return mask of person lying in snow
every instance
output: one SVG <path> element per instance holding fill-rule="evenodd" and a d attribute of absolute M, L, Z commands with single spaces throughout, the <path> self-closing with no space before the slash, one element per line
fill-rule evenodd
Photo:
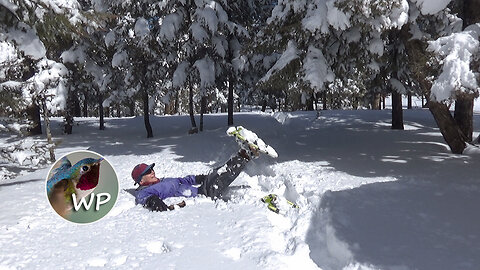
<path fill-rule="evenodd" d="M 215 169 L 208 175 L 189 175 L 184 177 L 172 178 L 157 178 L 154 171 L 155 163 L 149 165 L 142 163 L 135 166 L 131 175 L 136 184 L 140 184 L 135 193 L 136 203 L 141 204 L 146 208 L 152 211 L 160 211 L 173 210 L 174 206 L 167 206 L 162 200 L 170 197 L 194 197 L 201 194 L 211 198 L 219 198 L 227 188 L 236 178 L 244 168 L 248 161 L 259 156 L 259 151 L 249 146 L 249 150 L 242 149 L 222 166 Z M 184 202 L 177 204 L 181 207 L 185 206 Z"/>

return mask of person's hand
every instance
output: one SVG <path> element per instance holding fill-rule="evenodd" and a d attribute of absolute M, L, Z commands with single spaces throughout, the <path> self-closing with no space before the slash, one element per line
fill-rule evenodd
<path fill-rule="evenodd" d="M 175 206 L 177 206 L 181 208 L 185 207 L 186 205 L 185 201 L 182 201 L 182 202 L 175 204 L 169 205 L 168 208 L 170 210 L 175 210 Z"/>
<path fill-rule="evenodd" d="M 203 184 L 206 180 L 207 176 L 205 175 L 196 175 L 195 178 L 196 184 Z"/>
<path fill-rule="evenodd" d="M 144 207 L 152 211 L 164 211 L 168 210 L 168 206 L 156 195 L 151 195 L 146 201 L 144 205 Z"/>

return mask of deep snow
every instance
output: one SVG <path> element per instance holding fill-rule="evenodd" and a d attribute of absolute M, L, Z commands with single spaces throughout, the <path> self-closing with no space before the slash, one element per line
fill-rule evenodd
<path fill-rule="evenodd" d="M 119 177 L 120 193 L 116 205 L 106 217 L 93 224 L 79 225 L 65 221 L 52 210 L 45 196 L 45 179 L 48 167 L 0 183 L 0 269 L 90 269 L 100 267 L 120 269 L 364 269 L 477 269 L 480 264 L 480 211 L 479 155 L 454 155 L 450 153 L 427 109 L 404 110 L 405 131 L 390 130 L 390 111 L 333 111 L 282 113 L 240 113 L 235 115 L 235 123 L 254 131 L 278 152 L 278 159 L 263 156 L 247 165 L 246 169 L 232 185 L 227 201 L 213 201 L 204 197 L 185 199 L 187 206 L 176 211 L 152 213 L 133 203 L 134 199 L 126 190 L 133 188 L 130 171 L 139 162 L 156 162 L 156 176 L 178 176 L 203 173 L 227 160 L 239 148 L 232 138 L 225 135 L 226 114 L 205 115 L 206 132 L 188 136 L 189 116 L 151 117 L 155 137 L 146 140 L 142 117 L 114 119 L 106 119 L 106 131 L 99 131 L 97 120 L 92 118 L 77 118 L 73 136 L 61 135 L 61 119 L 53 119 L 55 141 L 61 141 L 56 153 L 58 157 L 73 150 L 88 149 L 104 155 L 113 165 Z M 300 209 L 288 209 L 285 215 L 278 215 L 268 210 L 259 199 L 270 193 L 275 193 L 297 203 Z M 475 114 L 475 127 L 480 126 L 480 115 Z M 168 199 L 175 203 L 183 199 Z"/>

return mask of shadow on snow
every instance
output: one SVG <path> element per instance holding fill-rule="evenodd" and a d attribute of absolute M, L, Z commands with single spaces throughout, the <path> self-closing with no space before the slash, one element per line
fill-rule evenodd
<path fill-rule="evenodd" d="M 480 217 L 477 212 L 480 204 L 480 191 L 478 185 L 448 183 L 428 182 L 413 180 L 368 184 L 355 189 L 324 193 L 320 207 L 312 219 L 306 240 L 311 250 L 310 257 L 323 269 L 341 269 L 353 260 L 368 266 L 373 265 L 382 269 L 441 269 L 477 269 L 480 264 L 480 247 L 478 243 L 480 239 Z"/>

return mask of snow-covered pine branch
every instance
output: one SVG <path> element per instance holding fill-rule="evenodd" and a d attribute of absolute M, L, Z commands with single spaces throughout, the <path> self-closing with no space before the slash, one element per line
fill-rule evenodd
<path fill-rule="evenodd" d="M 442 37 L 434 41 L 429 42 L 428 50 L 432 51 L 437 55 L 439 60 L 442 65 L 442 72 L 434 82 L 431 89 L 431 99 L 441 102 L 453 98 L 457 95 L 462 94 L 478 96 L 479 87 L 478 82 L 478 74 L 470 68 L 473 60 L 479 53 L 479 44 L 480 24 L 476 24 L 466 28 L 463 32 L 450 34 L 450 36 Z"/>

